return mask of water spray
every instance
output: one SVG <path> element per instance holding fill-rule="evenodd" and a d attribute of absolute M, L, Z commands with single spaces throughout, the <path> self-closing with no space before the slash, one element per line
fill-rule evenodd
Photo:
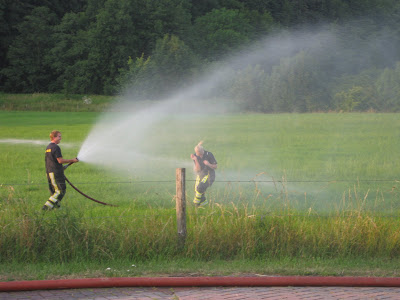
<path fill-rule="evenodd" d="M 65 179 L 73 189 L 74 189 L 79 193 L 88 199 L 103 205 L 111 206 L 115 207 L 119 207 L 117 205 L 109 204 L 95 199 L 87 195 L 81 191 L 71 183 L 65 175 L 64 173 L 64 175 Z M 70 163 L 64 166 L 64 170 L 66 170 L 69 166 L 73 164 L 73 162 Z M 77 158 L 76 158 L 76 159 L 80 160 Z"/>

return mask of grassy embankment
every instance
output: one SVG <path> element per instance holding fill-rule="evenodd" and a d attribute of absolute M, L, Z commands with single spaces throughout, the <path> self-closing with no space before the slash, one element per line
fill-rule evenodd
<path fill-rule="evenodd" d="M 190 205 L 192 178 L 188 173 L 187 188 L 188 207 L 187 212 L 188 236 L 184 250 L 177 247 L 174 194 L 174 169 L 159 169 L 157 175 L 167 179 L 159 182 L 154 173 L 129 175 L 111 172 L 95 165 L 80 163 L 67 170 L 69 179 L 86 193 L 100 200 L 120 205 L 116 208 L 102 206 L 86 200 L 69 187 L 62 210 L 43 214 L 40 209 L 48 195 L 43 165 L 43 153 L 49 131 L 56 128 L 63 132 L 62 146 L 64 157 L 74 157 L 98 117 L 99 113 L 29 112 L 2 111 L 0 115 L 0 166 L 0 276 L 3 280 L 95 276 L 140 276 L 158 274 L 224 275 L 246 273 L 292 275 L 354 275 L 399 276 L 400 230 L 398 215 L 400 206 L 398 176 L 400 161 L 397 155 L 400 141 L 395 138 L 400 126 L 398 114 L 324 114 L 240 115 L 210 116 L 202 126 L 207 133 L 206 145 L 216 155 L 219 165 L 217 181 L 208 193 L 211 204 L 205 209 L 196 209 Z M 173 159 L 184 160 L 192 150 L 192 135 L 199 123 L 194 116 L 160 122 L 151 130 L 153 139 L 165 147 L 161 150 Z"/>
<path fill-rule="evenodd" d="M 31 94 L 8 94 L 0 93 L 0 110 L 5 111 L 53 111 L 76 112 L 101 112 L 107 109 L 115 97 L 110 96 L 92 95 L 70 95 L 67 97 L 62 94 L 45 94 L 41 93 Z"/>

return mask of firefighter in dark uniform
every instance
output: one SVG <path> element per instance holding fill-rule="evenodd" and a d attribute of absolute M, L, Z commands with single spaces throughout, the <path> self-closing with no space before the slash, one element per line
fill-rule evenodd
<path fill-rule="evenodd" d="M 205 193 L 206 189 L 212 185 L 215 180 L 215 169 L 217 169 L 217 162 L 214 156 L 211 152 L 204 150 L 201 141 L 194 149 L 196 154 L 191 154 L 191 157 L 194 163 L 194 170 L 197 174 L 195 186 L 195 195 L 193 203 L 197 206 L 202 206 L 207 204 L 209 202 L 206 200 Z"/>
<path fill-rule="evenodd" d="M 50 134 L 51 143 L 47 146 L 45 156 L 46 170 L 50 193 L 51 195 L 45 204 L 42 209 L 45 210 L 49 210 L 60 207 L 60 202 L 64 196 L 66 192 L 66 186 L 64 174 L 64 168 L 62 164 L 69 163 L 75 163 L 79 161 L 77 158 L 71 159 L 64 159 L 62 156 L 61 150 L 58 145 L 62 139 L 61 132 L 57 131 L 52 131 Z"/>

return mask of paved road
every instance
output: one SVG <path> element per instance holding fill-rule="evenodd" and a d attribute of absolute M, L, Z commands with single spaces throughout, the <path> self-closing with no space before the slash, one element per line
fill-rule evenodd
<path fill-rule="evenodd" d="M 46 290 L 11 292 L 0 292 L 0 300 L 79 300 L 87 300 L 91 299 L 96 300 L 116 300 L 145 299 L 198 300 L 210 299 L 214 300 L 226 300 L 247 299 L 251 300 L 264 299 L 305 299 L 309 300 L 324 299 L 381 299 L 389 300 L 391 299 L 400 300 L 400 288 L 380 287 L 230 287 L 170 288 L 147 288 L 127 287 L 125 288 L 108 288 L 86 289 Z"/>

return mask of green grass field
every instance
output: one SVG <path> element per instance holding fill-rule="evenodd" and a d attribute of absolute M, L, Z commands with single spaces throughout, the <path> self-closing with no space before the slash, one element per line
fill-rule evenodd
<path fill-rule="evenodd" d="M 353 209 L 362 204 L 364 208 L 374 213 L 395 214 L 400 209 L 397 190 L 399 177 L 400 160 L 396 154 L 400 146 L 398 135 L 400 124 L 397 114 L 361 114 L 247 115 L 212 116 L 206 120 L 202 117 L 176 118 L 155 124 L 145 142 L 137 141 L 144 153 L 153 151 L 154 159 L 149 159 L 146 170 L 141 169 L 130 174 L 104 171 L 100 161 L 94 165 L 82 163 L 73 166 L 65 172 L 72 182 L 84 185 L 85 190 L 102 197 L 109 201 L 128 202 L 133 198 L 139 198 L 138 205 L 146 206 L 150 203 L 164 208 L 174 208 L 173 198 L 176 167 L 187 167 L 188 193 L 192 197 L 191 188 L 193 178 L 189 156 L 198 140 L 205 139 L 205 148 L 215 153 L 219 164 L 216 183 L 210 191 L 210 196 L 216 204 L 252 204 L 259 208 L 278 207 L 289 204 L 298 211 L 314 210 L 320 213 L 336 212 L 338 207 Z M 98 118 L 96 113 L 1 112 L 1 155 L 0 160 L 2 167 L 0 182 L 4 185 L 17 187 L 38 206 L 43 202 L 43 185 L 47 185 L 44 174 L 43 150 L 48 143 L 48 133 L 55 127 L 63 132 L 63 140 L 60 145 L 66 158 L 76 157 L 83 142 Z M 160 165 L 156 158 L 160 154 L 177 161 L 176 165 L 170 163 Z M 153 189 L 158 190 L 157 195 L 147 192 L 143 200 L 137 190 L 149 191 Z M 202 133 L 197 131 L 198 122 L 202 123 Z M 160 188 L 168 191 L 161 193 Z"/>
<path fill-rule="evenodd" d="M 106 110 L 115 99 L 115 97 L 98 95 L 71 95 L 67 96 L 63 94 L 47 94 L 43 93 L 25 94 L 12 94 L 0 93 L 0 109 L 3 111 L 52 111 L 56 112 L 60 111 L 75 112 L 101 112 Z"/>
<path fill-rule="evenodd" d="M 55 128 L 63 132 L 63 140 L 60 145 L 65 158 L 75 158 L 81 145 L 100 116 L 94 112 L 28 112 L 0 111 L 0 262 L 6 271 L 11 263 L 16 265 L 45 264 L 117 264 L 119 260 L 141 262 L 147 266 L 159 260 L 162 267 L 169 261 L 257 260 L 262 261 L 291 261 L 287 265 L 291 267 L 303 259 L 307 261 L 337 259 L 344 261 L 366 259 L 389 261 L 387 275 L 398 268 L 398 262 L 393 260 L 400 252 L 400 238 L 398 216 L 400 210 L 399 183 L 400 159 L 397 154 L 400 147 L 400 120 L 398 114 L 290 114 L 272 115 L 250 114 L 172 117 L 154 125 L 146 141 L 140 141 L 142 149 L 155 156 L 161 154 L 178 163 L 159 166 L 153 161 L 148 161 L 148 169 L 127 174 L 104 168 L 100 162 L 94 165 L 83 162 L 72 166 L 65 172 L 69 179 L 80 189 L 96 199 L 117 205 L 119 207 L 105 207 L 84 198 L 70 187 L 62 202 L 63 210 L 43 213 L 40 209 L 48 197 L 44 166 L 44 150 L 48 142 L 48 133 Z M 193 180 L 189 156 L 198 140 L 204 140 L 205 148 L 213 152 L 218 160 L 217 180 L 207 193 L 211 204 L 206 209 L 196 209 L 191 205 Z M 184 250 L 177 247 L 175 211 L 175 168 L 187 167 L 187 216 L 188 236 Z M 283 265 L 270 269 L 263 263 L 256 264 L 264 267 L 264 272 L 297 273 L 284 270 Z M 233 272 L 262 272 L 259 268 L 245 269 L 245 262 Z M 311 273 L 339 274 L 332 270 L 305 268 Z M 154 145 L 162 145 L 161 150 L 154 150 Z M 120 276 L 120 273 L 106 274 L 101 275 Z M 197 131 L 200 123 L 203 131 Z M 168 273 L 161 268 L 160 273 Z"/>

